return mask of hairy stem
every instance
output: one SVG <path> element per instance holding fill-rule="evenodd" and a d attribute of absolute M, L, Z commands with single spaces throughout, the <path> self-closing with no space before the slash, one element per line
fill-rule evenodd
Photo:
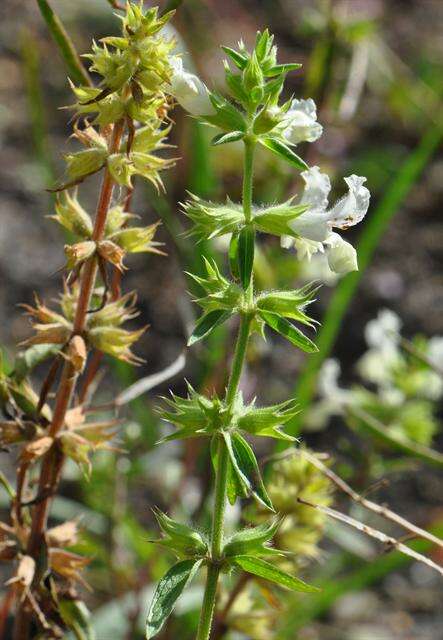
<path fill-rule="evenodd" d="M 63 457 L 58 447 L 53 446 L 43 459 L 40 474 L 38 490 L 39 501 L 34 508 L 30 538 L 28 544 L 27 553 L 36 559 L 43 548 L 46 525 L 51 498 L 57 489 L 63 464 Z M 63 369 L 56 395 L 52 421 L 48 429 L 48 436 L 56 437 L 63 426 L 67 412 L 71 404 L 78 376 L 75 369 L 69 360 L 66 360 Z M 97 275 L 97 262 L 93 256 L 86 264 L 83 270 L 78 301 L 74 321 L 74 334 L 81 335 L 85 329 L 88 311 Z M 109 171 L 105 170 L 96 212 L 93 234 L 93 239 L 97 241 L 103 237 L 108 212 L 111 202 L 114 186 L 114 182 Z M 32 614 L 26 605 L 26 600 L 19 605 L 15 620 L 14 635 L 14 640 L 28 640 Z M 109 149 L 110 153 L 114 153 L 119 149 L 124 127 L 123 122 L 119 122 L 114 127 Z M 36 585 L 41 576 L 37 572 L 34 579 Z"/>
<path fill-rule="evenodd" d="M 229 455 L 223 439 L 219 436 L 215 487 L 214 510 L 211 532 L 211 560 L 208 565 L 204 597 L 196 640 L 209 640 L 215 607 L 217 587 L 223 551 L 223 538 L 224 520 L 226 505 L 227 481 L 229 465 Z M 253 316 L 248 313 L 242 314 L 226 395 L 226 406 L 231 407 L 236 397 L 245 360 Z M 244 172 L 243 181 L 243 208 L 246 221 L 250 222 L 252 214 L 254 141 L 245 138 Z M 248 290 L 248 297 L 253 298 L 253 285 L 252 280 Z"/>

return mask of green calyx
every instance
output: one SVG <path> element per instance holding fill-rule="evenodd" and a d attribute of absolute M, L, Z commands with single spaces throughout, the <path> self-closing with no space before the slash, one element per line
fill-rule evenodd
<path fill-rule="evenodd" d="M 178 431 L 164 438 L 163 442 L 172 440 L 206 436 L 211 437 L 219 433 L 236 431 L 252 435 L 292 441 L 294 439 L 282 431 L 282 426 L 292 418 L 298 411 L 297 404 L 293 399 L 267 407 L 256 407 L 255 399 L 245 406 L 241 392 L 237 395 L 234 404 L 229 406 L 216 395 L 209 398 L 195 391 L 188 382 L 188 394 L 186 399 L 173 394 L 170 398 L 165 398 L 167 409 L 161 411 L 162 418 L 177 427 Z"/>
<path fill-rule="evenodd" d="M 191 194 L 191 198 L 183 204 L 184 212 L 193 223 L 193 227 L 187 235 L 195 237 L 209 239 L 232 233 L 239 234 L 241 230 L 249 225 L 257 231 L 280 237 L 286 235 L 298 239 L 299 235 L 291 228 L 291 223 L 309 208 L 308 205 L 296 205 L 292 203 L 293 198 L 279 205 L 272 205 L 252 208 L 252 216 L 250 221 L 246 220 L 242 205 L 234 203 L 228 198 L 225 204 L 218 204 L 203 200 Z"/>

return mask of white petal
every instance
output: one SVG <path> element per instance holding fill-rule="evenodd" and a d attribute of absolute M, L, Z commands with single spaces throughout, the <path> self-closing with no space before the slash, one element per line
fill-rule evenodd
<path fill-rule="evenodd" d="M 325 212 L 328 205 L 328 198 L 331 188 L 330 180 L 328 175 L 321 172 L 318 166 L 314 166 L 302 172 L 301 175 L 305 183 L 304 191 L 301 199 L 300 204 L 309 204 L 311 210 L 315 210 Z"/>
<path fill-rule="evenodd" d="M 313 99 L 303 100 L 294 99 L 288 112 L 285 119 L 287 125 L 283 134 L 291 144 L 296 144 L 303 141 L 313 142 L 319 138 L 322 134 L 323 128 L 317 121 L 316 107 Z"/>
<path fill-rule="evenodd" d="M 331 233 L 325 243 L 327 246 L 327 258 L 330 269 L 335 272 L 341 274 L 345 274 L 351 271 L 358 270 L 357 255 L 355 248 L 349 243 L 343 240 L 341 236 L 335 233 Z"/>
<path fill-rule="evenodd" d="M 324 253 L 324 248 L 322 243 L 302 238 L 298 239 L 294 239 L 294 245 L 297 251 L 297 259 L 301 260 L 305 259 L 310 260 L 313 255 L 318 252 Z"/>
<path fill-rule="evenodd" d="M 207 87 L 197 76 L 186 71 L 183 67 L 182 59 L 178 57 L 171 57 L 170 62 L 172 70 L 172 76 L 170 82 L 170 91 L 180 105 L 186 110 L 193 115 L 208 115 L 216 112 L 210 101 Z"/>
<path fill-rule="evenodd" d="M 290 249 L 294 243 L 294 239 L 292 236 L 286 235 L 282 235 L 280 241 L 281 247 L 285 249 Z"/>
<path fill-rule="evenodd" d="M 305 239 L 321 242 L 326 240 L 330 233 L 330 228 L 323 212 L 317 211 L 312 211 L 308 210 L 293 220 L 290 224 L 291 229 L 300 236 Z"/>
<path fill-rule="evenodd" d="M 358 223 L 364 218 L 369 207 L 370 193 L 368 189 L 363 185 L 367 178 L 352 175 L 344 179 L 350 189 L 347 195 L 340 199 L 328 213 L 328 217 L 333 227 L 345 229 Z"/>

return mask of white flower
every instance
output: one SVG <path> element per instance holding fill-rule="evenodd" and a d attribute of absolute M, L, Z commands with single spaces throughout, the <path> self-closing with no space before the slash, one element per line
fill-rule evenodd
<path fill-rule="evenodd" d="M 293 99 L 291 106 L 285 116 L 284 123 L 285 127 L 283 134 L 290 144 L 296 144 L 305 141 L 311 142 L 315 141 L 322 135 L 323 127 L 317 121 L 316 105 L 312 99 L 304 100 Z"/>
<path fill-rule="evenodd" d="M 332 208 L 328 210 L 328 198 L 331 188 L 329 177 L 325 174 L 321 173 L 318 167 L 314 166 L 300 174 L 305 182 L 305 188 L 299 204 L 309 204 L 309 209 L 298 217 L 291 223 L 291 229 L 301 237 L 296 239 L 286 236 L 282 238 L 282 246 L 288 248 L 294 243 L 300 258 L 309 258 L 315 253 L 325 251 L 330 269 L 336 273 L 343 274 L 358 269 L 356 252 L 353 246 L 341 238 L 337 233 L 333 232 L 333 228 L 345 229 L 358 223 L 364 218 L 369 206 L 370 194 L 368 189 L 364 186 L 365 178 L 354 175 L 344 178 L 348 188 L 348 194 L 341 198 Z"/>
<path fill-rule="evenodd" d="M 205 84 L 194 74 L 190 73 L 183 68 L 183 62 L 180 57 L 174 56 L 170 60 L 172 71 L 169 90 L 171 94 L 183 108 L 194 116 L 215 114 L 215 110 L 210 100 L 208 90 Z"/>
<path fill-rule="evenodd" d="M 402 324 L 399 316 L 389 309 L 381 309 L 378 313 L 376 318 L 367 323 L 364 334 L 367 343 L 369 347 L 377 349 L 381 351 L 390 351 L 394 348 L 397 352 L 397 346 L 400 340 L 400 331 Z"/>
<path fill-rule="evenodd" d="M 394 368 L 401 360 L 401 354 L 399 345 L 400 337 L 401 320 L 394 312 L 388 309 L 381 309 L 376 318 L 367 323 L 364 333 L 369 349 L 358 362 L 358 369 L 361 376 L 369 381 L 381 386 L 388 388 L 392 386 L 392 372 Z"/>
<path fill-rule="evenodd" d="M 435 336 L 429 339 L 427 347 L 427 356 L 432 365 L 439 369 L 443 368 L 443 336 Z"/>

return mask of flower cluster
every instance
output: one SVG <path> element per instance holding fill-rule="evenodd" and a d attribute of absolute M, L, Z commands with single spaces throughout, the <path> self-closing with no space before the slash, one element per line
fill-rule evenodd
<path fill-rule="evenodd" d="M 317 428 L 325 424 L 331 415 L 338 414 L 346 416 L 353 410 L 363 410 L 365 416 L 373 417 L 382 425 L 385 435 L 393 438 L 398 443 L 411 444 L 412 450 L 415 444 L 429 446 L 438 428 L 438 423 L 435 415 L 436 405 L 443 395 L 443 383 L 438 368 L 441 357 L 443 340 L 439 335 L 428 340 L 418 335 L 410 342 L 404 340 L 400 334 L 401 324 L 400 318 L 391 310 L 382 309 L 376 318 L 367 323 L 365 334 L 368 349 L 357 363 L 357 370 L 365 385 L 353 385 L 349 390 L 339 386 L 340 366 L 336 360 L 327 360 L 323 366 L 319 381 L 319 389 L 322 399 L 311 412 L 308 423 Z"/>

